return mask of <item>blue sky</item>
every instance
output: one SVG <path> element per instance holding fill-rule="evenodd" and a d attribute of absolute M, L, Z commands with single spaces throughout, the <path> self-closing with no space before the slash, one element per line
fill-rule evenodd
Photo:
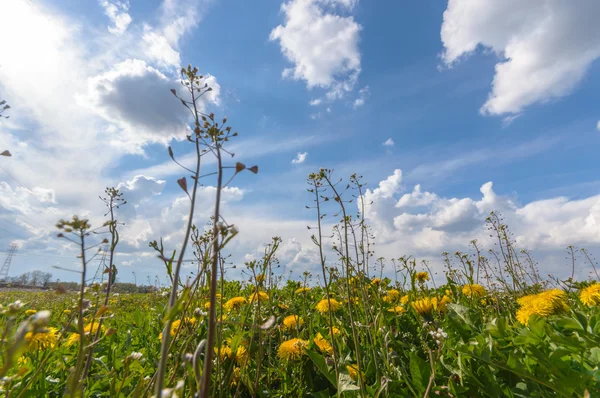
<path fill-rule="evenodd" d="M 409 3 L 348 0 L 297 0 L 252 2 L 227 0 L 97 1 L 39 1 L 9 0 L 0 19 L 0 36 L 10 38 L 0 54 L 0 97 L 11 103 L 10 118 L 0 123 L 0 149 L 8 148 L 14 156 L 0 159 L 1 252 L 14 241 L 20 248 L 10 275 L 34 269 L 48 270 L 61 279 L 73 279 L 75 274 L 52 269 L 52 265 L 77 269 L 73 248 L 56 239 L 52 224 L 59 218 L 82 213 L 96 225 L 102 222 L 102 205 L 97 198 L 106 186 L 120 186 L 130 203 L 123 213 L 123 243 L 117 261 L 122 281 L 165 275 L 146 243 L 163 236 L 171 249 L 179 248 L 186 204 L 175 181 L 184 174 L 168 158 L 166 146 L 171 144 L 178 158 L 188 162 L 191 148 L 181 138 L 189 121 L 168 88 L 177 88 L 177 70 L 188 63 L 199 67 L 214 88 L 203 107 L 227 118 L 241 136 L 231 144 L 238 160 L 261 167 L 259 175 L 240 175 L 225 195 L 225 216 L 242 231 L 228 249 L 237 263 L 258 255 L 272 235 L 284 240 L 280 260 L 297 275 L 316 266 L 315 251 L 305 226 L 311 222 L 305 181 L 307 174 L 326 166 L 345 178 L 355 172 L 364 176 L 373 205 L 365 214 L 380 242 L 377 254 L 389 258 L 411 253 L 439 267 L 441 251 L 466 250 L 469 241 L 476 237 L 486 244 L 485 217 L 492 209 L 504 213 L 520 246 L 534 250 L 545 271 L 562 273 L 566 244 L 600 249 L 600 184 L 596 154 L 599 146 L 600 30 L 593 19 L 600 7 L 595 0 L 586 0 L 575 6 L 556 0 L 523 2 L 492 1 L 483 9 L 476 0 Z M 205 181 L 197 223 L 202 226 L 212 207 L 210 181 Z M 580 277 L 585 277 L 589 269 L 581 262 Z"/>

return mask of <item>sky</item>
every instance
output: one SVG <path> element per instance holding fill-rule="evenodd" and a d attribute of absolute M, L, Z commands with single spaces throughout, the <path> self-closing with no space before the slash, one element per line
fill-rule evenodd
<path fill-rule="evenodd" d="M 187 174 L 169 159 L 168 145 L 183 164 L 193 164 L 193 147 L 185 139 L 190 121 L 187 112 L 169 90 L 180 88 L 179 70 L 190 64 L 198 67 L 213 90 L 202 98 L 201 109 L 223 118 L 240 134 L 228 144 L 235 157 L 227 161 L 259 166 L 259 174 L 239 173 L 223 193 L 223 216 L 241 231 L 225 249 L 235 267 L 227 276 L 240 279 L 244 262 L 259 257 L 274 235 L 283 239 L 278 255 L 282 272 L 298 279 L 305 270 L 318 276 L 318 255 L 307 226 L 316 224 L 306 177 L 323 167 L 333 169 L 335 176 L 347 180 L 354 172 L 364 177 L 365 216 L 376 238 L 376 256 L 388 259 L 384 274 L 391 275 L 390 259 L 406 255 L 428 261 L 434 272 L 443 273 L 441 252 L 470 251 L 469 242 L 476 238 L 485 250 L 494 248 L 484 221 L 492 210 L 501 213 L 518 247 L 532 251 L 542 274 L 570 276 L 571 264 L 564 250 L 570 244 L 600 256 L 600 165 L 597 154 L 600 146 L 600 27 L 597 23 L 600 7 L 598 0 L 567 2 L 559 0 L 459 0 L 420 2 L 370 2 L 363 0 L 156 0 L 150 1 L 4 0 L 0 17 L 0 98 L 11 105 L 0 122 L 0 150 L 9 150 L 13 157 L 0 157 L 0 261 L 12 243 L 19 247 L 10 269 L 11 276 L 38 269 L 53 273 L 53 279 L 77 280 L 77 248 L 57 236 L 56 221 L 76 214 L 89 219 L 94 227 L 104 223 L 105 206 L 98 198 L 106 187 L 119 187 L 128 203 L 116 213 L 122 225 L 116 259 L 119 281 L 145 283 L 166 282 L 164 267 L 147 243 L 162 238 L 168 251 L 180 249 L 190 202 L 175 182 Z M 215 179 L 205 178 L 199 192 L 195 224 L 203 228 L 214 206 Z M 591 268 L 580 252 L 576 258 L 578 279 L 587 279 Z M 90 262 L 88 274 L 94 275 L 101 257 Z M 324 221 L 329 229 L 337 220 L 332 214 Z M 351 212 L 358 212 L 357 201 L 351 202 Z M 186 262 L 185 275 L 196 269 Z"/>

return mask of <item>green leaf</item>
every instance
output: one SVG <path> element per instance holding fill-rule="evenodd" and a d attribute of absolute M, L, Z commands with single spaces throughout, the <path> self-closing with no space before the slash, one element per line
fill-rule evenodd
<path fill-rule="evenodd" d="M 335 380 L 335 374 L 330 371 L 327 365 L 324 357 L 320 354 L 312 350 L 313 349 L 308 349 L 306 352 L 308 356 L 319 371 L 319 372 L 329 380 L 334 387 L 337 387 Z"/>
<path fill-rule="evenodd" d="M 429 365 L 414 352 L 410 352 L 410 363 L 409 365 L 413 384 L 422 394 L 426 389 L 430 375 L 430 369 Z"/>

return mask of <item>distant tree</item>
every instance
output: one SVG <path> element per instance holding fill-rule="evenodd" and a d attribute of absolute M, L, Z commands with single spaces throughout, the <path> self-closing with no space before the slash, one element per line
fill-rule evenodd
<path fill-rule="evenodd" d="M 49 287 L 50 281 L 52 277 L 52 274 L 48 272 L 44 272 L 46 273 L 43 273 L 41 281 L 42 287 L 47 288 Z"/>
<path fill-rule="evenodd" d="M 23 285 L 27 285 L 29 282 L 30 278 L 30 274 L 31 273 L 27 272 L 22 274 L 18 277 L 17 276 L 16 282 Z"/>

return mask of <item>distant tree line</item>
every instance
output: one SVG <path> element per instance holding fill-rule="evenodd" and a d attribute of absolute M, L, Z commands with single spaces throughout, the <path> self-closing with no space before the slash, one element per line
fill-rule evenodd
<path fill-rule="evenodd" d="M 36 271 L 27 272 L 15 277 L 8 277 L 5 282 L 8 283 L 26 286 L 38 287 L 45 288 L 49 288 L 51 282 L 52 274 L 48 272 L 44 272 L 39 270 L 34 270 Z"/>

